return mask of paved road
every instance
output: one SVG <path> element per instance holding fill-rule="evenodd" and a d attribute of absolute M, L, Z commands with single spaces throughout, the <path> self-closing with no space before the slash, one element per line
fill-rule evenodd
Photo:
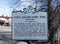
<path fill-rule="evenodd" d="M 0 26 L 0 32 L 11 32 L 11 27 L 5 26 Z"/>

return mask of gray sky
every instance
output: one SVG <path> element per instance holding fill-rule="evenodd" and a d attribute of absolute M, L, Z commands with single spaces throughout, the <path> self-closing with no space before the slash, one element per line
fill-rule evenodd
<path fill-rule="evenodd" d="M 11 16 L 12 7 L 11 9 L 10 6 L 11 5 L 9 5 L 11 1 L 11 0 L 10 1 L 9 3 L 9 0 L 0 0 L 0 17 L 2 15 L 7 16 Z"/>
<path fill-rule="evenodd" d="M 0 0 L 0 17 L 2 15 L 7 16 L 11 16 L 13 14 L 11 13 L 13 9 L 20 10 L 21 10 L 25 7 L 29 5 L 31 3 L 28 3 L 32 1 L 33 0 Z M 22 4 L 22 2 L 23 2 L 23 3 Z M 22 7 L 22 5 L 23 5 L 23 6 Z M 28 1 L 29 1 L 29 2 L 28 2 Z"/>
<path fill-rule="evenodd" d="M 32 5 L 33 7 L 33 3 L 37 0 L 0 0 L 0 17 L 2 15 L 7 16 L 11 16 L 13 14 L 11 12 L 14 10 L 24 10 L 22 9 L 28 6 L 28 5 Z M 54 2 L 52 4 L 52 8 L 55 8 L 56 6 L 56 1 L 55 0 L 51 1 Z M 39 5 L 42 5 L 42 3 L 39 3 Z M 44 0 L 45 3 L 47 0 Z"/>

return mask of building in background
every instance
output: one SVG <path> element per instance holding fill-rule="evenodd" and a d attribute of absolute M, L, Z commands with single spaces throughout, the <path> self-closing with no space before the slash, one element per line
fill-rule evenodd
<path fill-rule="evenodd" d="M 7 26 L 11 25 L 11 17 L 1 16 L 0 17 L 0 25 L 4 25 Z"/>

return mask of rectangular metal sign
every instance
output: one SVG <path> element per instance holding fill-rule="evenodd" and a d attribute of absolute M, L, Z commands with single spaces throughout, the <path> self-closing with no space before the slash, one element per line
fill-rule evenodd
<path fill-rule="evenodd" d="M 25 13 L 17 12 L 13 12 L 12 20 L 13 18 L 12 23 L 13 21 L 12 26 L 12 39 L 19 40 L 48 40 L 48 27 L 47 16 L 47 12 L 43 12 L 31 13 Z"/>

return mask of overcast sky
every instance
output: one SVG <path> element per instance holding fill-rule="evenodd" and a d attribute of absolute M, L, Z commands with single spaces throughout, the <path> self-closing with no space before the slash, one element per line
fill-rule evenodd
<path fill-rule="evenodd" d="M 28 3 L 28 1 L 31 2 L 33 0 L 19 0 L 21 1 L 17 0 L 0 0 L 0 17 L 2 15 L 7 16 L 11 16 L 12 14 L 11 13 L 13 9 L 21 10 L 25 7 L 29 5 L 31 3 Z M 23 2 L 23 3 L 22 4 L 22 2 Z M 22 7 L 22 5 L 23 5 L 23 6 Z"/>
<path fill-rule="evenodd" d="M 14 10 L 23 10 L 23 8 L 29 6 L 27 5 L 32 5 L 33 7 L 33 3 L 37 1 L 35 0 L 0 0 L 0 17 L 2 15 L 7 16 L 11 16 L 13 14 L 11 12 Z M 53 3 L 52 7 L 55 8 L 56 4 L 54 5 Z M 40 6 L 42 3 L 39 3 Z M 43 2 L 48 1 L 46 0 Z M 40 1 L 41 0 L 39 0 L 39 1 Z M 54 1 L 53 0 L 53 2 L 54 2 Z"/>
<path fill-rule="evenodd" d="M 0 0 L 0 17 L 2 15 L 7 16 L 11 16 L 11 12 L 12 8 L 10 8 L 9 1 L 7 0 Z"/>

